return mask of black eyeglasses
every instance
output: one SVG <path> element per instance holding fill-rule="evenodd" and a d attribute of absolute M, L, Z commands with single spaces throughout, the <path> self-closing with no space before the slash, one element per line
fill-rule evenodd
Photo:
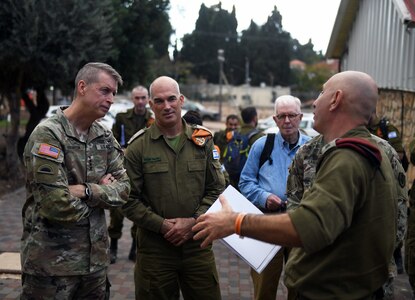
<path fill-rule="evenodd" d="M 291 113 L 289 114 L 280 114 L 276 115 L 276 118 L 279 120 L 285 120 L 288 116 L 289 120 L 293 120 L 298 116 L 302 114 L 300 113 Z"/>

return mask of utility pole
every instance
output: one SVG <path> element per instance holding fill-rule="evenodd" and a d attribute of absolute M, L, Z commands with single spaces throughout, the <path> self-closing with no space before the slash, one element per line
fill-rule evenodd
<path fill-rule="evenodd" d="M 218 53 L 219 71 L 219 119 L 221 122 L 222 118 L 222 80 L 223 68 L 223 64 L 225 60 L 224 54 L 224 50 L 222 49 L 218 49 Z"/>

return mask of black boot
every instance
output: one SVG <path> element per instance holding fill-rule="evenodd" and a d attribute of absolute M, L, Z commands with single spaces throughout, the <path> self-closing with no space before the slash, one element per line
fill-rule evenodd
<path fill-rule="evenodd" d="M 132 243 L 131 248 L 129 254 L 128 259 L 135 262 L 136 260 L 136 242 L 134 238 L 132 241 Z"/>
<path fill-rule="evenodd" d="M 118 239 L 115 239 L 111 238 L 110 251 L 110 263 L 113 264 L 116 262 L 117 257 Z"/>

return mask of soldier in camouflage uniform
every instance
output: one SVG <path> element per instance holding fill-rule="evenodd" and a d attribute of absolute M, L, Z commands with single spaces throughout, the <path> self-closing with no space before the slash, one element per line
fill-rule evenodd
<path fill-rule="evenodd" d="M 178 83 L 171 78 L 163 76 L 156 79 L 150 87 L 150 105 L 155 115 L 155 123 L 150 127 L 142 130 L 132 138 L 126 152 L 126 166 L 132 187 L 131 193 L 127 203 L 123 207 L 124 215 L 138 225 L 137 244 L 137 259 L 135 267 L 135 275 L 136 299 L 173 299 L 178 298 L 180 288 L 185 299 L 220 299 L 220 289 L 214 256 L 211 247 L 201 250 L 199 242 L 193 241 L 191 228 L 195 223 L 195 218 L 206 212 L 222 191 L 225 183 L 221 168 L 218 152 L 214 148 L 212 134 L 205 128 L 198 125 L 189 125 L 180 117 L 184 98 L 180 93 Z"/>
<path fill-rule="evenodd" d="M 153 113 L 145 108 L 148 102 L 148 90 L 143 86 L 137 86 L 131 91 L 132 102 L 134 103 L 134 107 L 124 112 L 116 114 L 115 122 L 112 129 L 114 136 L 123 148 L 126 148 L 127 143 L 132 136 L 141 129 L 149 126 L 154 122 Z M 110 250 L 111 264 L 116 262 L 118 245 L 118 240 L 121 238 L 122 234 L 123 221 L 124 217 L 120 208 L 110 209 L 110 224 L 108 228 L 109 235 L 111 239 Z M 137 230 L 135 223 L 131 228 L 132 244 L 128 258 L 134 262 L 136 258 L 136 242 L 135 238 Z"/>
<path fill-rule="evenodd" d="M 407 234 L 405 242 L 405 269 L 407 273 L 409 278 L 409 282 L 412 288 L 413 296 L 415 299 L 415 179 L 412 184 L 411 189 L 409 195 L 409 204 L 408 223 L 408 227 Z M 410 158 L 410 162 L 415 166 L 415 138 L 409 143 Z"/>
<path fill-rule="evenodd" d="M 290 168 L 287 184 L 287 196 L 288 198 L 287 209 L 292 210 L 298 207 L 305 192 L 309 190 L 314 182 L 317 162 L 324 144 L 323 137 L 318 135 L 300 148 L 297 153 Z M 374 135 L 371 136 L 377 143 L 380 148 L 385 152 L 391 163 L 396 181 L 396 186 L 398 190 L 397 198 L 398 210 L 398 225 L 395 243 L 397 245 L 403 241 L 406 229 L 407 213 L 406 214 L 408 200 L 407 193 L 405 172 L 400 162 L 398 154 L 390 144 L 384 140 Z M 389 280 L 384 284 L 383 289 L 384 294 L 383 299 L 393 299 L 393 280 L 396 275 L 396 266 L 392 257 L 389 269 Z M 379 294 L 383 294 L 381 290 Z"/>
<path fill-rule="evenodd" d="M 107 268 L 109 264 L 108 237 L 104 209 L 121 206 L 126 202 L 130 189 L 129 180 L 123 165 L 123 151 L 114 138 L 111 132 L 95 121 L 105 115 L 111 106 L 118 84 L 122 84 L 121 76 L 109 65 L 100 63 L 88 63 L 78 73 L 75 80 L 75 95 L 71 106 L 58 110 L 56 115 L 39 124 L 32 133 L 26 145 L 24 154 L 27 182 L 27 198 L 22 210 L 23 222 L 23 235 L 21 240 L 22 290 L 21 299 L 109 299 L 109 283 L 107 277 Z"/>
<path fill-rule="evenodd" d="M 373 134 L 388 142 L 395 150 L 399 156 L 399 159 L 401 162 L 404 170 L 407 171 L 409 163 L 404 149 L 402 141 L 401 136 L 397 128 L 385 117 L 381 118 L 377 116 L 376 112 L 374 112 L 370 120 L 368 127 L 369 131 Z M 404 272 L 402 255 L 401 250 L 403 244 L 401 241 L 397 246 L 394 252 L 394 257 L 397 268 L 398 273 L 400 274 Z"/>

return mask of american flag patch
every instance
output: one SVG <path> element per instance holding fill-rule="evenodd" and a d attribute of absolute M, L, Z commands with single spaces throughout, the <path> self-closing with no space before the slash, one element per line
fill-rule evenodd
<path fill-rule="evenodd" d="M 40 145 L 38 152 L 38 154 L 45 155 L 53 158 L 57 158 L 59 155 L 61 150 L 58 148 L 54 146 L 47 144 L 44 143 Z"/>

